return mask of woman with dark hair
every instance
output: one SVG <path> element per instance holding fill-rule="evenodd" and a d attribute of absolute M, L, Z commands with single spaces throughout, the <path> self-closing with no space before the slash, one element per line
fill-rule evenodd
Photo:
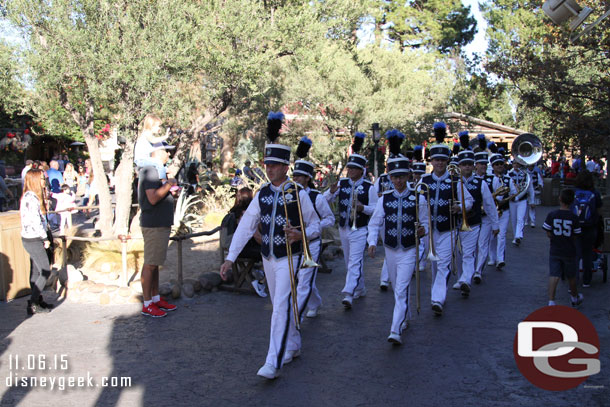
<path fill-rule="evenodd" d="M 597 224 L 600 214 L 600 209 L 602 205 L 602 200 L 600 194 L 594 187 L 594 181 L 592 173 L 586 170 L 582 170 L 577 176 L 575 180 L 575 198 L 572 206 L 572 210 L 579 218 L 582 230 L 582 232 L 579 237 L 578 254 L 578 259 L 582 261 L 583 277 L 582 282 L 584 288 L 589 287 L 592 279 L 592 266 L 594 243 L 596 239 L 597 231 Z"/>
<path fill-rule="evenodd" d="M 236 196 L 234 205 L 223 219 L 221 225 L 222 226 L 220 239 L 222 248 L 228 250 L 230 246 L 233 236 L 238 224 L 253 198 L 253 191 L 249 188 L 245 187 L 238 190 Z M 261 260 L 261 233 L 257 230 L 240 253 L 238 258 L 251 258 Z M 253 277 L 252 285 L 259 296 L 266 297 L 265 288 L 265 283 L 258 280 L 263 280 L 264 274 L 258 270 L 252 270 Z"/>
<path fill-rule="evenodd" d="M 27 312 L 29 315 L 48 312 L 54 306 L 43 301 L 42 292 L 51 273 L 51 269 L 46 249 L 52 244 L 48 238 L 47 230 L 45 188 L 45 180 L 42 169 L 31 169 L 26 173 L 22 198 L 20 204 L 21 230 L 22 242 L 31 259 L 30 283 L 31 287 L 31 297 L 27 305 Z"/>

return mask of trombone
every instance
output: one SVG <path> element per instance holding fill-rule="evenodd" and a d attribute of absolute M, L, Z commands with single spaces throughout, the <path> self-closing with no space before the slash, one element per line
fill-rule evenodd
<path fill-rule="evenodd" d="M 310 268 L 319 266 L 312 258 L 305 230 L 299 194 L 298 184 L 288 179 L 281 184 L 280 188 L 282 192 L 282 197 L 286 222 L 287 227 L 289 223 L 288 204 L 294 202 L 288 200 L 290 193 L 294 191 L 296 197 L 297 209 L 302 236 L 303 256 L 303 262 L 299 268 Z M 297 301 L 297 285 L 293 260 L 292 246 L 289 242 L 288 237 L 285 235 L 287 253 L 291 288 L 292 304 L 295 326 L 300 331 L 299 311 Z M 286 186 L 291 184 L 295 187 L 286 189 Z"/>

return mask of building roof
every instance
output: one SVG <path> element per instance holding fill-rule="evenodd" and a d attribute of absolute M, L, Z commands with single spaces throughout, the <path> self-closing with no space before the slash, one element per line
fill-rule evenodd
<path fill-rule="evenodd" d="M 510 127 L 485 120 L 462 114 L 453 112 L 444 113 L 445 120 L 455 120 L 460 122 L 461 127 L 469 131 L 471 137 L 481 133 L 485 134 L 487 139 L 497 143 L 500 142 L 507 143 L 509 148 L 511 147 L 514 139 L 518 136 L 524 133 L 527 133 L 527 131 Z"/>

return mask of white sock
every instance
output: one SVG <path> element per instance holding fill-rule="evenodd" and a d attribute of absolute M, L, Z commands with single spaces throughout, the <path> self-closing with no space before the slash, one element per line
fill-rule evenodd
<path fill-rule="evenodd" d="M 160 295 L 156 295 L 152 297 L 152 302 L 154 302 L 155 303 L 160 301 Z"/>
<path fill-rule="evenodd" d="M 578 301 L 578 297 L 572 296 L 571 297 L 572 302 L 576 302 Z"/>
<path fill-rule="evenodd" d="M 555 302 L 556 301 L 550 300 L 549 299 L 548 306 L 552 306 L 556 305 Z"/>
<path fill-rule="evenodd" d="M 144 306 L 147 307 L 153 302 L 150 300 L 146 301 L 145 299 L 144 304 Z"/>

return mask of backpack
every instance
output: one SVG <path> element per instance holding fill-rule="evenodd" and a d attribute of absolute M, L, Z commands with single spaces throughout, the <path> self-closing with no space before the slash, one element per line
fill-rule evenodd
<path fill-rule="evenodd" d="M 591 191 L 577 189 L 575 192 L 575 198 L 574 202 L 572 206 L 572 212 L 578 217 L 580 222 L 582 226 L 591 226 L 594 224 L 596 212 L 596 205 L 595 194 Z"/>

